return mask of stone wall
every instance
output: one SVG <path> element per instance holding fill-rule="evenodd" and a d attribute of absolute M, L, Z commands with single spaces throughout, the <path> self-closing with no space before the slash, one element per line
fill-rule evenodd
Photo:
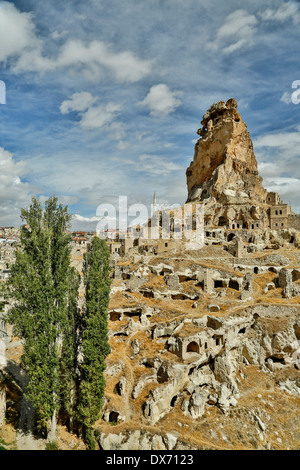
<path fill-rule="evenodd" d="M 300 231 L 300 214 L 297 214 L 293 215 L 289 215 L 288 220 L 288 226 L 289 228 L 293 228 Z"/>

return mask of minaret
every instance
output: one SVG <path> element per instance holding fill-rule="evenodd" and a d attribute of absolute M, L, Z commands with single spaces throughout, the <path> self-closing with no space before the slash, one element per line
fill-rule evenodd
<path fill-rule="evenodd" d="M 153 202 L 152 209 L 152 216 L 156 211 L 157 209 L 157 205 L 156 192 L 154 192 Z"/>

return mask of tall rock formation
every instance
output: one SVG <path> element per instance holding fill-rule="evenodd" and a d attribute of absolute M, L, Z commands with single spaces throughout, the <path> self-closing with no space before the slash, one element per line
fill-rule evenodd
<path fill-rule="evenodd" d="M 255 221 L 255 228 L 265 228 L 268 224 L 266 197 L 267 193 L 262 184 L 262 177 L 259 176 L 256 160 L 253 149 L 253 145 L 247 127 L 237 109 L 237 101 L 231 97 L 226 103 L 221 101 L 212 105 L 202 118 L 202 128 L 197 131 L 200 137 L 196 144 L 194 158 L 187 171 L 188 201 L 203 201 L 206 206 L 206 220 L 210 225 L 225 226 L 229 227 L 238 225 L 244 228 L 252 228 Z"/>

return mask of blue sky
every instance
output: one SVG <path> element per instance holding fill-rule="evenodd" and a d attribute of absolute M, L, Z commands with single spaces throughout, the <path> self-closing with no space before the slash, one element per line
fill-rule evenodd
<path fill-rule="evenodd" d="M 291 202 L 294 211 L 300 212 L 300 105 L 292 102 L 293 83 L 300 79 L 299 51 L 300 27 L 300 2 L 276 0 L 258 1 L 184 0 L 85 0 L 54 1 L 20 0 L 0 3 L 0 79 L 6 83 L 6 104 L 0 104 L 0 225 L 18 225 L 20 209 L 30 202 L 32 194 L 46 198 L 55 193 L 76 217 L 77 228 L 94 228 L 97 205 L 105 203 L 117 205 L 119 195 L 128 196 L 128 204 L 141 203 L 150 205 L 155 191 L 159 202 L 184 204 L 187 196 L 185 171 L 193 157 L 197 131 L 204 113 L 212 103 L 234 97 L 252 138 L 259 167 L 266 188 L 280 192 L 285 202 Z"/>

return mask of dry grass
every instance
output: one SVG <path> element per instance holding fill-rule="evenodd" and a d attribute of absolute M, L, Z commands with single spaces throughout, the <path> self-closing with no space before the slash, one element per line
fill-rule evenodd
<path fill-rule="evenodd" d="M 298 449 L 300 445 L 300 420 L 299 413 L 300 399 L 284 392 L 278 386 L 281 381 L 298 379 L 300 372 L 293 368 L 278 369 L 275 373 L 264 372 L 257 366 L 249 366 L 241 365 L 236 377 L 240 393 L 238 404 L 225 415 L 215 406 L 207 405 L 203 416 L 197 419 L 185 416 L 181 409 L 182 402 L 189 393 L 182 387 L 177 403 L 157 424 L 151 426 L 143 414 L 143 408 L 151 391 L 161 386 L 154 374 L 154 370 L 142 364 L 143 360 L 151 360 L 158 358 L 163 362 L 174 365 L 184 364 L 181 359 L 164 348 L 167 338 L 152 340 L 152 329 L 156 326 L 187 319 L 196 320 L 208 314 L 218 318 L 245 316 L 248 308 L 256 304 L 267 305 L 296 307 L 300 305 L 300 297 L 288 300 L 282 298 L 282 289 L 274 289 L 264 294 L 264 288 L 278 276 L 274 273 L 269 272 L 254 276 L 254 300 L 242 303 L 238 298 L 241 292 L 231 289 L 227 289 L 225 298 L 206 294 L 192 279 L 181 283 L 181 292 L 188 294 L 199 294 L 198 304 L 196 308 L 192 308 L 195 300 L 175 300 L 169 297 L 156 299 L 146 297 L 139 292 L 119 291 L 111 296 L 109 309 L 135 308 L 152 309 L 152 315 L 149 319 L 150 325 L 140 326 L 140 315 L 131 315 L 124 313 L 123 321 L 109 321 L 109 328 L 112 333 L 116 333 L 127 326 L 130 319 L 138 323 L 140 329 L 130 332 L 129 336 L 114 336 L 110 338 L 111 352 L 106 361 L 108 367 L 122 362 L 121 371 L 113 376 L 106 375 L 106 404 L 103 410 L 114 410 L 126 417 L 126 421 L 115 424 L 104 422 L 101 417 L 93 427 L 104 433 L 121 433 L 125 435 L 136 430 L 163 435 L 169 432 L 177 436 L 179 440 L 196 449 L 225 449 L 246 450 L 263 449 L 270 445 L 272 449 Z M 163 253 L 158 257 L 153 257 L 149 263 L 154 267 L 162 263 L 174 267 L 175 271 L 182 273 L 190 267 L 194 272 L 199 268 L 212 268 L 240 277 L 245 276 L 225 263 L 233 258 L 220 247 L 205 247 L 199 252 Z M 286 317 L 279 318 L 261 318 L 257 320 L 264 334 L 273 335 L 288 328 L 290 319 Z M 85 447 L 81 440 L 70 434 L 64 426 L 58 425 L 58 443 L 61 450 L 80 449 Z M 162 295 L 168 291 L 163 276 L 151 274 L 145 278 L 142 289 L 149 289 Z M 18 397 L 16 396 L 9 400 L 14 403 L 15 419 L 3 426 L 0 437 L 14 444 Z M 299 250 L 269 250 L 267 254 L 282 255 L 290 259 L 292 267 L 299 267 L 300 255 Z M 153 375 L 146 383 L 136 399 L 132 399 L 132 390 L 142 377 Z M 191 335 L 199 331 L 199 327 L 187 322 L 178 335 Z M 131 272 L 143 264 L 138 262 L 133 265 L 129 256 L 119 261 L 120 266 L 129 267 Z M 7 351 L 11 360 L 19 361 L 22 349 L 12 349 Z M 117 386 L 122 376 L 126 378 L 126 394 L 121 396 L 118 391 Z M 134 339 L 139 341 L 140 354 L 134 355 L 131 344 Z M 255 415 L 260 416 L 266 427 L 265 433 L 261 432 Z M 266 252 L 250 254 L 249 258 L 261 260 L 266 256 Z M 208 304 L 218 304 L 221 311 L 209 313 Z M 113 286 L 117 287 L 126 286 L 126 281 L 114 279 Z"/>

